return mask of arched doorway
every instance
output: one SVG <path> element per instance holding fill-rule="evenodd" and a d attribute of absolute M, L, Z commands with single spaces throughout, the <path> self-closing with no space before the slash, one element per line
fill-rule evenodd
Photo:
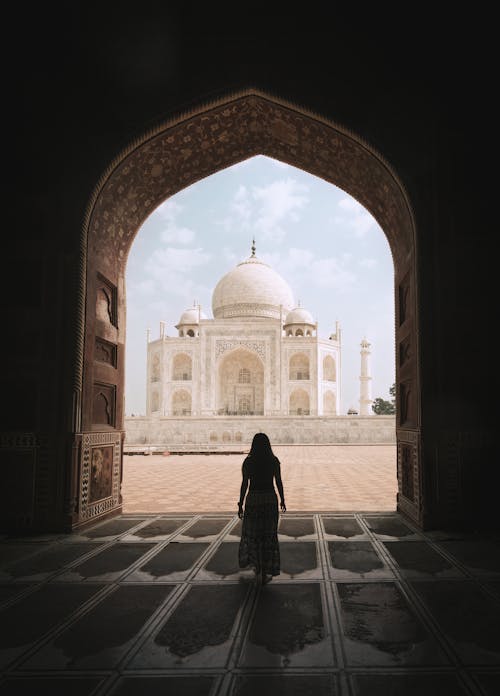
<path fill-rule="evenodd" d="M 295 389 L 290 393 L 289 400 L 289 415 L 310 415 L 310 400 L 309 395 L 307 391 L 303 389 Z"/>
<path fill-rule="evenodd" d="M 289 363 L 289 380 L 309 380 L 310 376 L 310 368 L 308 355 L 301 353 L 296 353 L 291 355 Z"/>
<path fill-rule="evenodd" d="M 106 514 L 118 513 L 121 509 L 120 484 L 124 413 L 123 408 L 125 320 L 125 265 L 131 244 L 142 223 L 159 204 L 180 190 L 221 169 L 258 154 L 262 154 L 298 167 L 343 189 L 360 202 L 375 218 L 387 236 L 394 262 L 395 276 L 398 475 L 398 509 L 422 526 L 424 505 L 421 483 L 423 475 L 420 454 L 419 350 L 416 305 L 416 261 L 414 220 L 405 191 L 389 165 L 367 144 L 346 130 L 311 113 L 259 92 L 249 91 L 217 102 L 181 116 L 147 134 L 116 159 L 100 182 L 89 206 L 82 239 L 81 294 L 82 300 L 78 360 L 79 368 L 75 373 L 74 396 L 81 449 L 73 467 L 73 497 L 68 502 L 71 526 L 75 527 Z M 104 445 L 113 449 L 112 493 L 107 499 L 94 503 L 88 489 L 89 469 L 93 449 Z M 93 396 L 96 388 L 113 408 L 106 426 L 94 419 Z M 114 345 L 115 359 L 107 364 L 94 358 L 102 342 Z"/>
<path fill-rule="evenodd" d="M 329 355 L 324 358 L 323 363 L 323 378 L 325 381 L 329 381 L 336 382 L 336 367 L 334 359 Z"/>
<path fill-rule="evenodd" d="M 264 389 L 264 365 L 256 354 L 246 349 L 240 348 L 230 352 L 222 357 L 218 366 L 217 383 L 217 414 L 222 415 L 262 415 L 264 411 L 265 398 Z"/>

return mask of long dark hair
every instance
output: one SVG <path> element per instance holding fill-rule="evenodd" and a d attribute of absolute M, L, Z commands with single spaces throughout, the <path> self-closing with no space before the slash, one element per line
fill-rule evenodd
<path fill-rule="evenodd" d="M 274 455 L 269 438 L 265 433 L 259 432 L 254 435 L 252 442 L 250 451 L 248 456 L 257 457 L 264 459 L 270 459 L 274 458 Z"/>

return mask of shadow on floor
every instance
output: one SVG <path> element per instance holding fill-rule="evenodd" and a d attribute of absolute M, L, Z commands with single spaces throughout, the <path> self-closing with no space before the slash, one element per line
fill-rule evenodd
<path fill-rule="evenodd" d="M 74 534 L 19 538 L 4 537 L 0 542 L 0 695 L 132 696 L 136 694 L 186 696 L 282 696 L 421 696 L 494 696 L 500 692 L 500 539 L 442 532 L 421 533 L 395 513 L 324 514 L 299 513 L 282 515 L 279 530 L 281 574 L 262 587 L 250 571 L 239 570 L 237 562 L 241 522 L 232 515 L 123 515 Z"/>

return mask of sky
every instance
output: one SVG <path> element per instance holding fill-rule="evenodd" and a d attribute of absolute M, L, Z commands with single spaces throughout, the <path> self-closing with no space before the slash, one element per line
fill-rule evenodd
<path fill-rule="evenodd" d="M 175 326 L 184 310 L 198 302 L 208 318 L 212 318 L 211 302 L 212 292 L 220 278 L 251 255 L 252 238 L 256 240 L 256 256 L 272 266 L 289 284 L 296 302 L 309 311 L 318 323 L 318 336 L 326 338 L 335 331 L 335 322 L 339 321 L 342 334 L 341 375 L 342 380 L 341 415 L 352 407 L 359 410 L 360 343 L 365 336 L 371 345 L 372 398 L 392 399 L 388 391 L 395 381 L 394 266 L 388 242 L 381 228 L 368 211 L 344 191 L 299 169 L 263 156 L 256 156 L 217 173 L 184 189 L 161 204 L 142 225 L 131 248 L 126 269 L 127 314 L 125 414 L 146 414 L 146 331 L 150 328 L 152 341 L 159 337 L 159 322 L 165 321 L 165 335 L 178 336 Z"/>

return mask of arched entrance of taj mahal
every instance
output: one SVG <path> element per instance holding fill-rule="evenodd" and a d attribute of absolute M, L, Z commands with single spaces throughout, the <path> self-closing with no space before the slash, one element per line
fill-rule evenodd
<path fill-rule="evenodd" d="M 143 135 L 113 162 L 95 189 L 83 227 L 80 287 L 82 300 L 78 325 L 78 363 L 74 378 L 74 443 L 66 526 L 73 529 L 121 511 L 121 486 L 124 428 L 124 351 L 126 327 L 125 269 L 130 246 L 143 222 L 159 204 L 182 189 L 218 171 L 260 153 L 299 168 L 340 187 L 360 202 L 374 217 L 387 236 L 394 263 L 395 341 L 397 413 L 398 510 L 422 528 L 429 524 L 423 480 L 424 474 L 420 453 L 421 431 L 415 225 L 410 203 L 397 175 L 378 153 L 352 133 L 309 112 L 259 92 L 249 90 L 185 114 Z M 238 347 L 219 356 L 218 377 L 215 394 L 217 412 L 261 414 L 266 410 L 265 369 L 257 354 Z M 289 413 L 306 414 L 310 407 L 306 393 L 298 389 L 288 396 Z M 93 462 L 99 460 L 106 477 L 98 496 L 91 483 Z M 177 393 L 171 411 L 187 412 L 192 408 L 188 393 Z M 302 375 L 309 367 L 300 358 L 288 368 Z M 334 397 L 325 393 L 324 412 L 334 414 Z M 337 365 L 328 363 L 324 368 L 334 381 Z M 190 364 L 179 361 L 179 374 L 189 372 Z"/>

